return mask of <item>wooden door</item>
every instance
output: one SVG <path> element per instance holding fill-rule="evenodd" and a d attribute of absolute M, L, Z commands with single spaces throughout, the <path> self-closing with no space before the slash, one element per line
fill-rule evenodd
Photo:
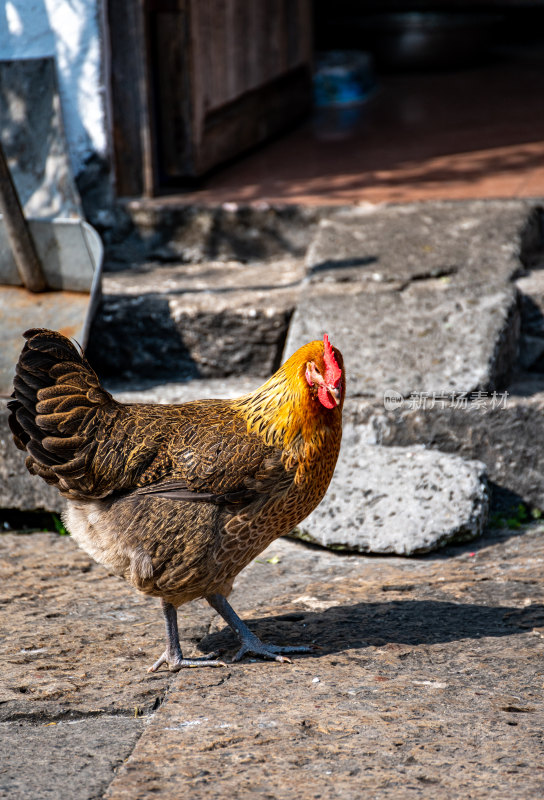
<path fill-rule="evenodd" d="M 134 65 L 135 79 L 123 90 L 123 81 L 118 81 L 117 92 L 124 91 L 119 110 L 115 110 L 115 83 L 112 79 L 114 140 L 118 186 L 121 194 L 150 193 L 184 179 L 197 177 L 283 129 L 308 112 L 311 104 L 311 63 L 312 41 L 310 0 L 111 0 L 109 16 L 113 79 L 117 68 L 127 77 L 127 61 Z M 127 50 L 127 29 L 119 31 L 122 18 L 133 21 L 133 37 L 138 45 Z M 131 6 L 132 14 L 118 16 L 120 5 Z M 140 176 L 135 176 L 132 167 L 139 160 Z M 134 130 L 135 116 L 140 120 L 140 131 Z M 128 116 L 126 107 L 129 102 L 133 104 Z M 115 55 L 121 43 L 123 52 Z"/>

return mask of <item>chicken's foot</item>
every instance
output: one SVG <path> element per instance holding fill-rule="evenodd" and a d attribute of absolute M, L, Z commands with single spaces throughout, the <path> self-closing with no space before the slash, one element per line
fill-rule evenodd
<path fill-rule="evenodd" d="M 148 672 L 156 672 L 164 663 L 168 666 L 170 670 L 175 672 L 186 667 L 219 666 L 226 666 L 225 662 L 213 658 L 214 654 L 201 658 L 188 659 L 183 657 L 180 645 L 177 620 L 177 612 L 175 607 L 171 604 L 161 599 L 162 608 L 166 625 L 167 643 L 167 647 L 165 651 L 161 656 L 148 670 Z"/>
<path fill-rule="evenodd" d="M 291 659 L 283 654 L 310 653 L 313 649 L 306 646 L 279 646 L 263 643 L 248 627 L 235 612 L 224 596 L 220 594 L 214 594 L 206 597 L 208 602 L 223 618 L 240 639 L 241 647 L 234 657 L 233 662 L 239 661 L 246 655 L 253 655 L 281 662 L 291 663 Z"/>

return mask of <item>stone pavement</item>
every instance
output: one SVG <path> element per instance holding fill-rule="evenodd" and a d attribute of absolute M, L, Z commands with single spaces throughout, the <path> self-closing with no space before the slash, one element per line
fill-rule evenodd
<path fill-rule="evenodd" d="M 544 794 L 544 700 L 544 595 L 540 576 L 544 559 L 544 528 L 536 522 L 517 531 L 491 530 L 474 545 L 452 547 L 418 559 L 342 555 L 289 540 L 278 540 L 240 575 L 232 602 L 257 634 L 268 641 L 317 645 L 314 654 L 295 657 L 292 664 L 247 661 L 222 667 L 150 675 L 145 670 L 162 649 L 162 623 L 157 602 L 140 596 L 77 549 L 70 538 L 47 533 L 0 536 L 0 612 L 2 679 L 0 701 L 0 797 L 15 800 L 53 798 L 125 800 L 241 797 L 294 798 L 428 798 L 432 800 L 539 800 Z M 236 646 L 233 636 L 211 609 L 201 602 L 184 607 L 180 614 L 181 637 L 187 654 L 220 649 L 233 656 Z"/>

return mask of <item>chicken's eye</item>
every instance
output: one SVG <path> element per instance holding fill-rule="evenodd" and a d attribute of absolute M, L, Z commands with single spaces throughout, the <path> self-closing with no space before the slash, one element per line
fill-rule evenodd
<path fill-rule="evenodd" d="M 320 384 L 324 381 L 319 370 L 314 362 L 308 362 L 306 366 L 306 370 L 305 375 L 307 382 L 309 386 L 313 386 L 315 383 Z"/>

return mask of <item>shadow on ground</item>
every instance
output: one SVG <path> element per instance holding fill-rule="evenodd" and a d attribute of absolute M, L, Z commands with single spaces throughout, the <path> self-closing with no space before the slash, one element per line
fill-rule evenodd
<path fill-rule="evenodd" d="M 319 649 L 311 655 L 316 657 L 368 646 L 381 646 L 392 643 L 416 646 L 487 637 L 501 637 L 523 632 L 544 624 L 544 605 L 533 605 L 526 608 L 458 603 L 432 600 L 396 600 L 382 603 L 359 603 L 332 607 L 322 612 L 299 612 L 249 620 L 250 627 L 262 640 L 280 644 L 318 645 Z M 238 644 L 228 628 L 206 637 L 199 646 L 203 652 L 216 650 L 229 652 L 238 648 Z M 397 586 L 396 591 L 409 590 L 415 587 L 408 584 L 404 587 Z"/>

